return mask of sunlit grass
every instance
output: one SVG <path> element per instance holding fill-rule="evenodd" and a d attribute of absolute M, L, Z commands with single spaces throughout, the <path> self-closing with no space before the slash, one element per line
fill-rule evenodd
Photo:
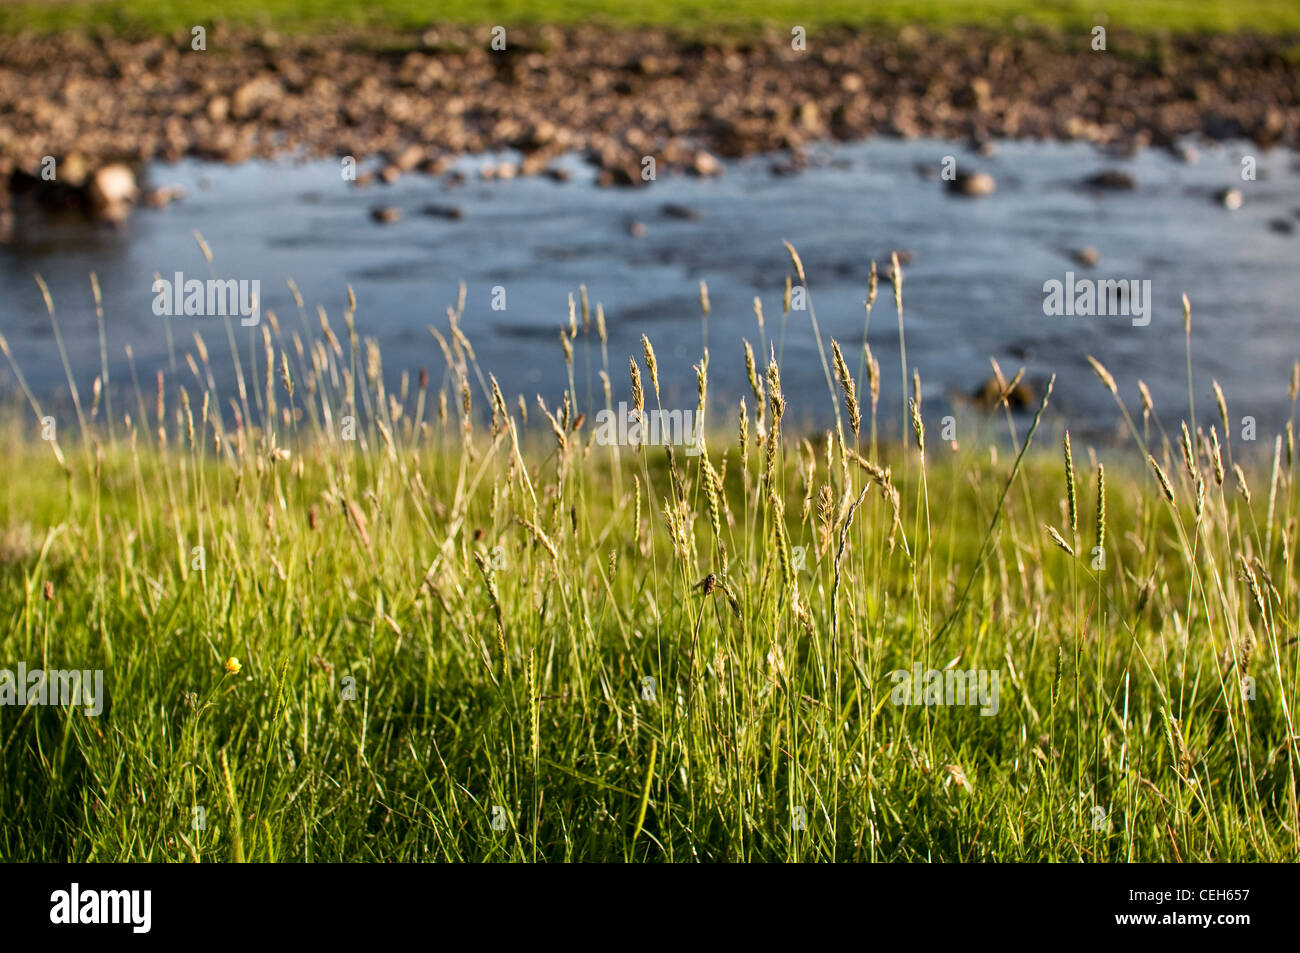
<path fill-rule="evenodd" d="M 42 441 L 40 406 L 9 415 L 0 520 L 0 667 L 103 669 L 109 702 L 100 718 L 55 708 L 0 708 L 0 855 L 8 859 L 179 860 L 1295 860 L 1297 853 L 1297 508 L 1291 431 L 1253 458 L 1213 419 L 1181 438 L 1178 408 L 1123 409 L 1132 427 L 1121 446 L 1071 444 L 1072 493 L 1050 395 L 1027 418 L 1005 414 L 1003 438 L 946 444 L 927 408 L 877 407 L 875 359 L 824 341 L 835 412 L 823 434 L 792 433 L 765 327 L 747 320 L 756 359 L 746 408 L 713 403 L 702 353 L 698 399 L 711 421 L 705 453 L 599 445 L 579 409 L 586 364 L 621 382 L 633 361 L 645 406 L 658 407 L 653 342 L 638 354 L 611 354 L 598 315 L 578 310 L 563 332 L 572 387 L 558 406 L 496 387 L 455 317 L 428 340 L 442 368 L 387 391 L 380 353 L 364 339 L 364 302 L 339 318 L 268 314 L 244 348 L 245 393 L 215 398 L 206 369 L 228 355 L 223 334 L 192 348 L 179 377 L 108 409 L 106 394 L 81 394 L 81 417 Z M 915 665 L 999 673 L 998 709 L 894 704 L 890 672 Z M 917 421 L 906 448 L 876 441 L 900 416 Z M 741 345 L 716 343 L 712 361 L 743 361 Z M 874 308 L 894 320 L 887 288 Z"/>

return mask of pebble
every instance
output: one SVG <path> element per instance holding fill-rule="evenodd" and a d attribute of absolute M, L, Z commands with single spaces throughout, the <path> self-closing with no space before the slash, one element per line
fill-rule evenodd
<path fill-rule="evenodd" d="M 183 188 L 174 185 L 172 186 L 165 186 L 149 190 L 144 196 L 146 204 L 153 208 L 162 208 L 174 201 L 181 199 L 185 193 Z"/>
<path fill-rule="evenodd" d="M 683 220 L 690 220 L 692 221 L 700 219 L 700 212 L 693 207 L 676 203 L 665 203 L 661 208 L 661 212 L 665 217 Z"/>
<path fill-rule="evenodd" d="M 463 210 L 457 206 L 433 204 L 423 206 L 421 213 L 427 216 L 441 218 L 449 220 L 459 220 L 463 218 Z"/>
<path fill-rule="evenodd" d="M 1215 200 L 1221 204 L 1225 208 L 1231 211 L 1239 210 L 1242 206 L 1244 197 L 1242 191 L 1236 188 L 1228 188 L 1218 191 L 1215 195 Z"/>
<path fill-rule="evenodd" d="M 1076 250 L 1072 253 L 1072 257 L 1076 263 L 1086 267 L 1094 267 L 1099 264 L 1101 257 L 1099 252 L 1094 246 L 1088 246 Z"/>
<path fill-rule="evenodd" d="M 1137 186 L 1136 178 L 1129 173 L 1112 169 L 1099 172 L 1087 177 L 1083 183 L 1086 187 L 1099 190 L 1118 191 L 1134 190 Z"/>
<path fill-rule="evenodd" d="M 991 174 L 982 171 L 973 173 L 965 172 L 958 172 L 957 176 L 948 182 L 949 191 L 968 197 L 983 197 L 993 194 L 996 188 L 996 182 Z"/>
<path fill-rule="evenodd" d="M 712 154 L 704 150 L 700 150 L 695 155 L 692 161 L 692 171 L 697 175 L 704 177 L 722 175 L 723 167 L 720 161 Z"/>

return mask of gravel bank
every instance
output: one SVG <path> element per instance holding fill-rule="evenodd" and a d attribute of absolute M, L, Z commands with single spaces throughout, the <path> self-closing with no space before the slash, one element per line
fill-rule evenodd
<path fill-rule="evenodd" d="M 281 37 L 213 31 L 204 52 L 191 51 L 189 34 L 133 40 L 108 36 L 0 37 L 0 175 L 39 174 L 42 156 L 75 157 L 74 167 L 95 168 L 110 160 L 172 160 L 189 155 L 233 162 L 287 152 L 385 159 L 387 179 L 411 171 L 438 173 L 456 155 L 513 147 L 523 158 L 503 174 L 544 172 L 555 155 L 578 150 L 600 166 L 605 184 L 641 184 L 644 155 L 654 155 L 658 171 L 718 172 L 717 158 L 789 149 L 788 170 L 798 169 L 802 145 L 823 138 L 850 140 L 878 134 L 977 140 L 1032 137 L 1088 140 L 1126 150 L 1196 134 L 1294 146 L 1300 137 L 1300 71 L 1286 61 L 1294 40 L 1236 35 L 1163 39 L 1110 33 L 1107 52 L 1093 52 L 1087 36 L 961 32 L 816 30 L 803 51 L 792 50 L 789 35 L 772 30 L 745 40 L 688 41 L 660 32 L 535 27 L 510 30 L 506 51 L 492 51 L 489 29 L 441 28 L 410 36 Z"/>

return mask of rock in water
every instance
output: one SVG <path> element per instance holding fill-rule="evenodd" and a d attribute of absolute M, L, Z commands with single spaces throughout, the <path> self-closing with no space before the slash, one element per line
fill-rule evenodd
<path fill-rule="evenodd" d="M 441 218 L 451 220 L 459 220 L 463 218 L 463 210 L 458 206 L 435 204 L 430 204 L 425 206 L 421 209 L 421 213 L 427 216 Z"/>
<path fill-rule="evenodd" d="M 1137 187 L 1136 179 L 1131 174 L 1118 170 L 1104 170 L 1093 175 L 1084 180 L 1084 185 L 1089 188 L 1103 190 L 1133 190 Z"/>
<path fill-rule="evenodd" d="M 1233 211 L 1240 209 L 1243 203 L 1243 194 L 1241 190 L 1236 188 L 1227 188 L 1216 193 L 1215 199 L 1227 209 Z"/>
<path fill-rule="evenodd" d="M 1086 267 L 1094 267 L 1099 264 L 1101 255 L 1096 248 L 1092 246 L 1088 246 L 1075 250 L 1072 254 L 1073 259 L 1079 264 Z"/>
<path fill-rule="evenodd" d="M 948 186 L 950 191 L 968 197 L 982 197 L 992 194 L 996 188 L 996 182 L 991 174 L 982 171 L 970 173 L 959 172 L 955 179 L 949 180 Z"/>
<path fill-rule="evenodd" d="M 102 167 L 93 173 L 88 184 L 86 194 L 93 212 L 97 215 L 107 218 L 115 219 L 123 217 L 138 195 L 138 188 L 134 174 L 129 167 L 121 163 L 113 163 Z"/>
<path fill-rule="evenodd" d="M 692 163 L 692 171 L 699 176 L 706 177 L 720 175 L 723 171 L 723 167 L 720 161 L 713 155 L 707 151 L 701 150 L 695 154 Z"/>
<path fill-rule="evenodd" d="M 184 196 L 184 189 L 179 186 L 171 185 L 153 189 L 146 192 L 144 197 L 146 204 L 153 208 L 164 208 L 169 204 L 180 199 Z"/>
<path fill-rule="evenodd" d="M 1002 388 L 996 376 L 991 376 L 970 394 L 972 400 L 983 409 L 990 410 L 995 408 L 1001 403 Z M 1014 409 L 1024 409 L 1033 404 L 1035 397 L 1033 389 L 1021 379 L 1006 394 L 1007 403 Z"/>
<path fill-rule="evenodd" d="M 691 206 L 675 203 L 665 203 L 661 208 L 662 214 L 667 217 L 683 220 L 697 220 L 700 216 L 699 211 Z"/>

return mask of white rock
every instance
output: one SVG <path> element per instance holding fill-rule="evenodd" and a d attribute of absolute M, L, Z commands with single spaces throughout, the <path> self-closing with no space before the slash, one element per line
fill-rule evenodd
<path fill-rule="evenodd" d="M 98 210 L 118 209 L 135 201 L 138 194 L 138 188 L 134 174 L 128 166 L 120 163 L 113 163 L 100 168 L 91 176 L 87 193 L 93 207 Z"/>

